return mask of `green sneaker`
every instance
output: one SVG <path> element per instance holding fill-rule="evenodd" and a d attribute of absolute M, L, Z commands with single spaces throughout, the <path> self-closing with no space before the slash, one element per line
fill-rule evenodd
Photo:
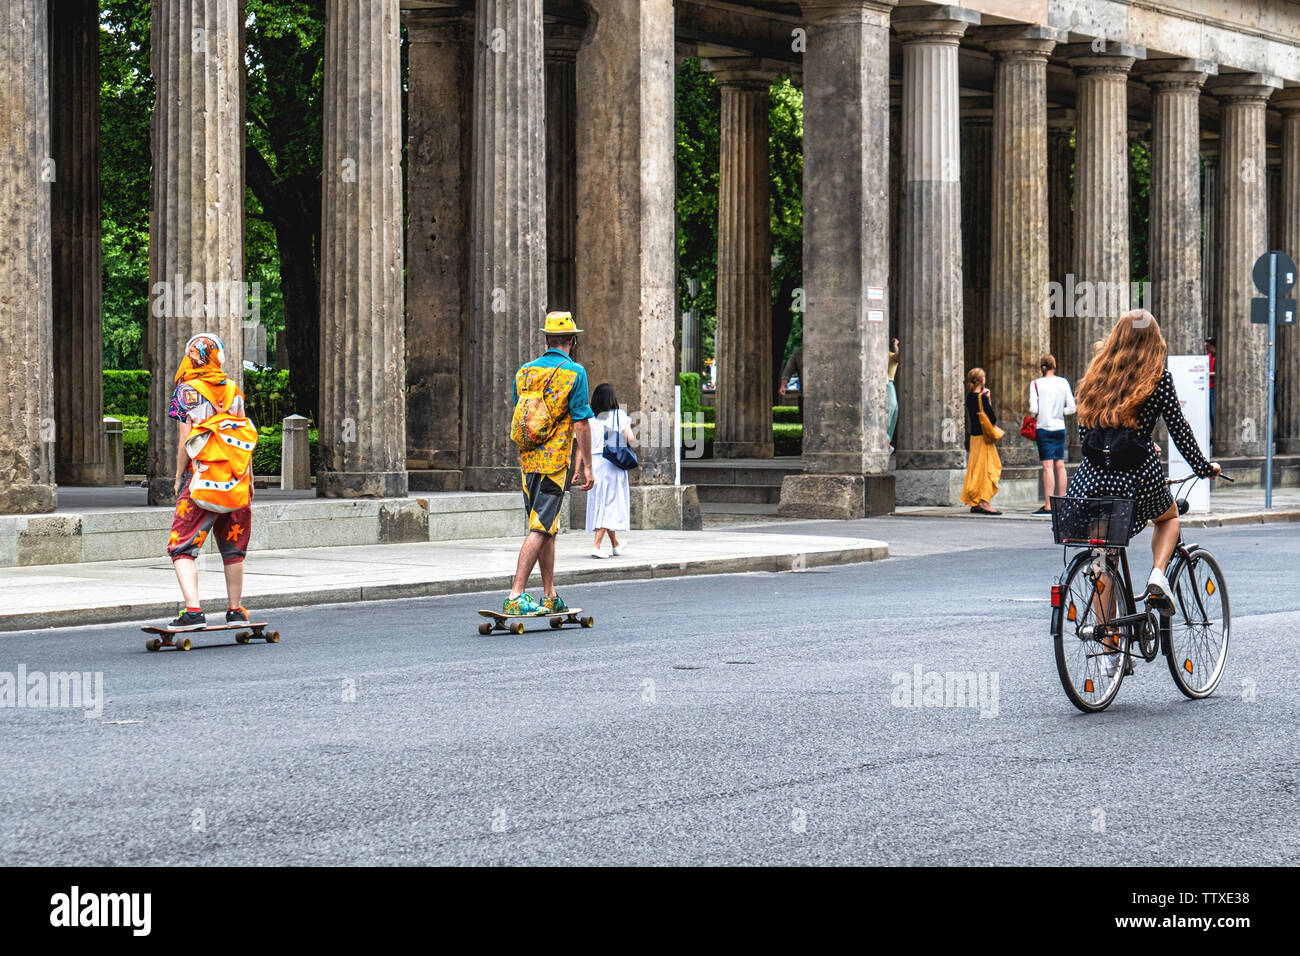
<path fill-rule="evenodd" d="M 508 598 L 503 603 L 503 614 L 510 616 L 534 616 L 544 613 L 543 608 L 526 592 L 515 598 Z"/>
<path fill-rule="evenodd" d="M 557 593 L 556 596 L 544 598 L 543 605 L 546 612 L 551 614 L 566 613 L 570 610 L 568 605 L 564 601 Z"/>

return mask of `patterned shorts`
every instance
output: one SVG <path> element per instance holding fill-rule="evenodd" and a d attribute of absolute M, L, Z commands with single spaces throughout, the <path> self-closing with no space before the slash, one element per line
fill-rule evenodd
<path fill-rule="evenodd" d="M 538 531 L 553 536 L 559 532 L 560 512 L 567 484 L 567 469 L 551 474 L 522 472 L 522 484 L 529 531 Z"/>
<path fill-rule="evenodd" d="M 230 513 L 217 513 L 200 508 L 190 500 L 187 478 L 176 506 L 167 551 L 172 561 L 181 558 L 196 559 L 209 534 L 215 534 L 218 547 L 225 565 L 241 562 L 246 556 L 251 534 L 251 506 Z"/>

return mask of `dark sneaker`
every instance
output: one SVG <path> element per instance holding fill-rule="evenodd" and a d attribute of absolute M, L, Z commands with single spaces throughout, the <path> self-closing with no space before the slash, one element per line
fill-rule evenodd
<path fill-rule="evenodd" d="M 201 629 L 206 627 L 206 618 L 202 611 L 194 612 L 186 610 L 166 626 L 169 630 L 184 631 Z"/>
<path fill-rule="evenodd" d="M 543 605 L 546 611 L 553 614 L 560 613 L 568 613 L 569 607 L 558 594 L 556 596 L 544 598 Z"/>
<path fill-rule="evenodd" d="M 503 614 L 509 616 L 534 616 L 544 613 L 542 607 L 526 592 L 515 598 L 508 598 L 503 603 Z"/>
<path fill-rule="evenodd" d="M 248 623 L 250 619 L 246 608 L 242 607 L 227 610 L 225 619 L 227 623 Z"/>

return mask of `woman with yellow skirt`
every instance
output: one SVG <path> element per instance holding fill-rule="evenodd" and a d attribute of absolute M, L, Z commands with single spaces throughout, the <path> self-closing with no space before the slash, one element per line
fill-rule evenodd
<path fill-rule="evenodd" d="M 983 369 L 973 367 L 968 374 L 966 381 L 965 409 L 969 450 L 967 469 L 960 500 L 969 506 L 973 514 L 1001 515 L 991 504 L 998 488 L 1002 467 L 996 444 L 1004 432 L 996 426 L 996 418 L 991 403 L 989 389 L 985 387 L 986 377 Z"/>

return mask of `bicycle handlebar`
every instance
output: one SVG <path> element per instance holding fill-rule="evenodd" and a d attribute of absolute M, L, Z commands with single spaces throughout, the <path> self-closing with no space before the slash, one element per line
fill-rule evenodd
<path fill-rule="evenodd" d="M 1211 476 L 1201 476 L 1194 474 L 1190 474 L 1184 477 L 1175 479 L 1171 478 L 1165 481 L 1166 486 L 1180 485 L 1189 481 L 1207 478 L 1216 478 L 1225 480 L 1231 483 L 1235 481 L 1224 472 L 1220 471 L 1219 475 Z"/>

